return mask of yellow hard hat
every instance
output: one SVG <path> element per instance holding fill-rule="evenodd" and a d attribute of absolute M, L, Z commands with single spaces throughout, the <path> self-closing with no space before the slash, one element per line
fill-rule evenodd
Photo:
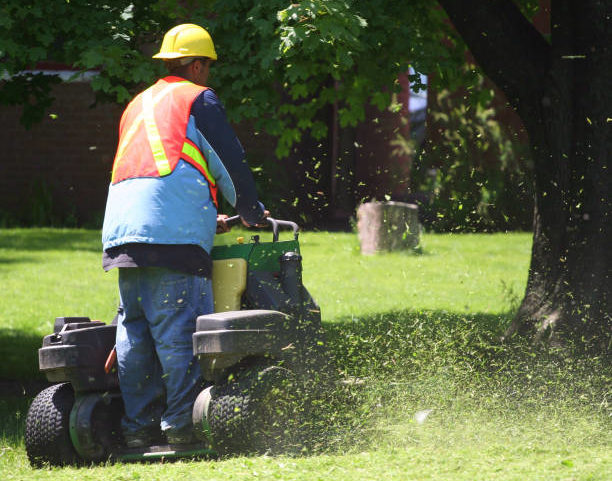
<path fill-rule="evenodd" d="M 165 34 L 161 47 L 160 52 L 152 57 L 166 60 L 177 59 L 187 57 L 207 57 L 217 61 L 217 56 L 211 36 L 204 28 L 194 24 L 182 24 L 174 27 Z"/>

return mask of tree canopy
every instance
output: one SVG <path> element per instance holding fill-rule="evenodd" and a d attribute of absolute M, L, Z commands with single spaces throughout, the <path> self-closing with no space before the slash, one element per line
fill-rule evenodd
<path fill-rule="evenodd" d="M 52 61 L 98 72 L 91 85 L 99 97 L 125 102 L 144 84 L 152 82 L 163 70 L 159 62 L 150 58 L 170 27 L 183 21 L 202 24 L 211 32 L 220 56 L 211 76 L 211 86 L 219 92 L 232 120 L 253 119 L 255 127 L 278 137 L 278 155 L 286 155 L 290 146 L 306 132 L 318 139 L 326 135 L 327 125 L 318 117 L 325 107 L 335 102 L 339 103 L 339 120 L 342 126 L 355 125 L 364 118 L 364 107 L 368 102 L 384 110 L 390 105 L 392 93 L 398 89 L 397 74 L 407 71 L 409 63 L 419 72 L 436 72 L 437 82 L 464 82 L 458 67 L 463 61 L 463 45 L 445 20 L 445 13 L 426 0 L 412 2 L 335 0 L 312 0 L 296 3 L 279 0 L 256 2 L 242 0 L 200 1 L 159 0 L 155 2 L 126 0 L 109 0 L 100 4 L 85 0 L 24 1 L 6 0 L 0 8 L 0 45 L 1 71 L 7 81 L 0 87 L 0 102 L 25 105 L 23 123 L 30 124 L 40 119 L 51 102 L 48 92 L 57 79 L 32 72 L 40 62 Z"/>

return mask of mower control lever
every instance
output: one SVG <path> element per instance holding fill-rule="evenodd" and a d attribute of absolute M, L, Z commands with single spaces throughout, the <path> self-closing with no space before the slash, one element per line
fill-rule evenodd
<path fill-rule="evenodd" d="M 273 233 L 273 242 L 277 242 L 279 238 L 279 227 L 285 227 L 293 229 L 294 239 L 297 241 L 298 237 L 299 226 L 295 223 L 291 221 L 280 220 L 267 217 L 266 220 L 272 227 Z M 240 223 L 240 215 L 235 215 L 224 220 L 226 224 L 231 227 L 239 223 Z"/>
<path fill-rule="evenodd" d="M 232 216 L 225 219 L 225 223 L 230 227 L 232 227 L 240 223 L 240 216 L 238 215 L 234 215 L 236 216 Z"/>
<path fill-rule="evenodd" d="M 297 240 L 298 238 L 298 232 L 299 228 L 297 224 L 291 221 L 279 220 L 269 217 L 265 219 L 272 225 L 273 233 L 273 242 L 277 242 L 279 238 L 279 227 L 287 227 L 293 229 L 294 239 Z"/>

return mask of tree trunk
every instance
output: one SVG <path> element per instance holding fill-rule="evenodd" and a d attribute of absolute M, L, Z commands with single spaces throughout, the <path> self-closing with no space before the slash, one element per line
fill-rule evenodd
<path fill-rule="evenodd" d="M 552 21 L 558 31 L 553 38 L 548 89 L 542 101 L 543 106 L 541 120 L 527 123 L 536 170 L 536 204 L 532 258 L 526 294 L 509 334 L 535 332 L 537 338 L 566 332 L 584 338 L 597 338 L 605 344 L 610 334 L 610 305 L 612 282 L 609 251 L 612 244 L 610 236 L 610 180 L 608 164 L 610 149 L 610 126 L 608 117 L 612 111 L 610 92 L 610 47 L 612 40 L 606 18 L 604 2 L 593 1 L 581 3 L 577 2 L 554 9 Z"/>
<path fill-rule="evenodd" d="M 556 2 L 552 11 L 553 32 L 550 45 L 543 45 L 532 36 L 526 41 L 524 19 L 511 1 L 439 0 L 483 69 L 507 95 L 523 120 L 530 139 L 535 173 L 535 204 L 533 248 L 526 292 L 518 312 L 506 335 L 533 335 L 535 340 L 559 340 L 568 336 L 597 344 L 605 350 L 609 346 L 611 331 L 610 304 L 612 285 L 609 250 L 612 246 L 610 234 L 610 180 L 608 160 L 610 154 L 612 105 L 610 92 L 612 36 L 606 0 Z M 505 22 L 504 31 L 497 35 L 481 35 L 499 21 Z M 473 8 L 480 9 L 477 15 L 470 14 Z M 488 24 L 473 24 L 487 20 Z M 508 37 L 515 45 L 508 45 Z"/>

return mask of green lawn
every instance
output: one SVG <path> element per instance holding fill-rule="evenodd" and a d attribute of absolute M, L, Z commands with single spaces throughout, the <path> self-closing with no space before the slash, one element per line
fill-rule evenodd
<path fill-rule="evenodd" d="M 420 254 L 394 253 L 372 256 L 360 256 L 357 236 L 340 233 L 307 233 L 302 236 L 301 246 L 304 258 L 304 281 L 321 305 L 324 319 L 330 321 L 350 317 L 356 318 L 397 310 L 444 310 L 460 313 L 504 314 L 524 291 L 527 275 L 530 246 L 530 234 L 456 235 L 423 235 Z"/>
<path fill-rule="evenodd" d="M 609 359 L 527 346 L 518 341 L 500 345 L 498 338 L 509 321 L 525 286 L 531 242 L 529 234 L 424 235 L 419 253 L 398 253 L 364 257 L 359 254 L 356 234 L 309 232 L 301 234 L 305 284 L 321 306 L 330 346 L 342 375 L 353 382 L 321 414 L 319 437 L 302 456 L 261 457 L 148 465 L 136 464 L 31 471 L 23 447 L 23 421 L 30 398 L 17 394 L 0 396 L 0 472 L 3 479 L 212 479 L 271 479 L 304 480 L 352 479 L 443 480 L 612 480 L 610 388 L 612 381 Z M 0 230 L 0 279 L 2 283 L 0 345 L 3 361 L 0 368 L 0 379 L 27 379 L 36 375 L 36 352 L 42 336 L 51 332 L 54 316 L 85 315 L 107 321 L 113 317 L 117 301 L 115 272 L 106 274 L 101 270 L 98 231 L 37 229 L 33 230 Z M 236 233 L 221 237 L 220 242 L 231 242 Z"/>

